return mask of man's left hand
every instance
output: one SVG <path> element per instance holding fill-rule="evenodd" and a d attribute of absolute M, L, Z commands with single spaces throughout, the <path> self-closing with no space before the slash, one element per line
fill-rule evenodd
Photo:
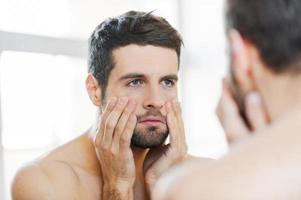
<path fill-rule="evenodd" d="M 160 146 L 152 149 L 148 152 L 144 164 L 145 182 L 147 189 L 150 194 L 156 182 L 163 173 L 174 165 L 182 161 L 186 158 L 187 154 L 187 147 L 185 138 L 185 134 L 180 105 L 176 100 L 166 102 L 167 118 L 167 125 L 169 130 L 170 140 L 170 144 Z"/>

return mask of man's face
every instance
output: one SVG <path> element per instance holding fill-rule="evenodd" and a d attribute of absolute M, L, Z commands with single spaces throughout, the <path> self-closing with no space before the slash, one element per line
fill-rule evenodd
<path fill-rule="evenodd" d="M 146 148 L 157 146 L 163 143 L 168 135 L 168 129 L 167 125 L 165 103 L 169 100 L 177 98 L 177 89 L 178 59 L 176 51 L 171 49 L 149 45 L 144 46 L 132 45 L 129 45 L 113 50 L 114 67 L 110 74 L 105 98 L 108 99 L 111 97 L 121 97 L 125 96 L 136 101 L 137 103 L 137 107 L 135 111 L 137 118 L 137 122 L 132 139 L 132 145 L 139 147 Z"/>

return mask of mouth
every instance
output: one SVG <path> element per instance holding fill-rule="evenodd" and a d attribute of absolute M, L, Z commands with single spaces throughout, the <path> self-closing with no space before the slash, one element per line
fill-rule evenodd
<path fill-rule="evenodd" d="M 163 120 L 157 117 L 150 117 L 142 119 L 139 123 L 141 123 L 147 125 L 156 126 L 161 124 L 165 124 Z"/>

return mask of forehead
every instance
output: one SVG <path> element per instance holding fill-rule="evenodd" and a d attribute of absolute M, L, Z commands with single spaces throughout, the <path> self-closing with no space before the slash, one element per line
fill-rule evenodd
<path fill-rule="evenodd" d="M 128 73 L 139 73 L 147 75 L 155 75 L 155 74 L 159 75 L 172 74 L 170 73 L 176 74 L 178 71 L 178 57 L 176 51 L 172 49 L 161 47 L 149 45 L 143 46 L 131 44 L 114 50 L 112 53 L 114 61 L 114 67 L 110 75 L 120 75 Z"/>

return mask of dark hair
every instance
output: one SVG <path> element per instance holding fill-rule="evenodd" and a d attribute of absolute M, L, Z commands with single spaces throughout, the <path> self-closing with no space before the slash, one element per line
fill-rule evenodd
<path fill-rule="evenodd" d="M 109 18 L 96 27 L 89 39 L 89 50 L 88 71 L 94 75 L 102 89 L 102 98 L 105 98 L 105 91 L 107 86 L 110 73 L 114 66 L 114 61 L 112 55 L 112 51 L 117 48 L 131 44 L 160 46 L 176 50 L 179 60 L 181 50 L 182 40 L 180 35 L 163 17 L 154 16 L 150 11 L 150 13 L 131 11 L 114 18 Z"/>
<path fill-rule="evenodd" d="M 227 30 L 233 28 L 240 32 L 241 36 L 256 46 L 259 51 L 261 58 L 268 68 L 276 73 L 289 72 L 301 72 L 301 66 L 299 62 L 301 61 L 301 0 L 228 0 L 226 7 L 226 18 Z"/>

